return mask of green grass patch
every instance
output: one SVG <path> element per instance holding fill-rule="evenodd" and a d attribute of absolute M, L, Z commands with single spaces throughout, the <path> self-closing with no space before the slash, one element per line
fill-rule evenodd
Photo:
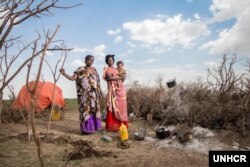
<path fill-rule="evenodd" d="M 69 110 L 73 110 L 78 109 L 78 105 L 77 100 L 76 98 L 72 99 L 65 98 L 64 101 L 65 99 L 65 108 Z"/>

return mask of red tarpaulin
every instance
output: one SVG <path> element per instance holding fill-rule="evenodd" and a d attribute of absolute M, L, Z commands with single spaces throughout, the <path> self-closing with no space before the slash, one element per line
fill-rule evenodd
<path fill-rule="evenodd" d="M 42 111 L 50 105 L 52 104 L 52 99 L 53 89 L 55 84 L 50 82 L 38 82 L 37 87 L 36 94 L 35 94 L 37 99 L 36 102 L 36 112 L 40 112 Z M 30 109 L 31 103 L 31 95 L 28 91 L 26 85 L 24 85 L 20 91 L 16 100 L 14 101 L 13 106 L 14 108 L 27 109 L 25 110 Z M 55 86 L 54 104 L 59 106 L 60 107 L 64 107 L 65 105 L 64 99 L 62 95 L 62 90 L 57 86 Z M 33 88 L 33 87 L 35 83 L 34 81 L 30 82 L 29 81 L 28 87 Z"/>

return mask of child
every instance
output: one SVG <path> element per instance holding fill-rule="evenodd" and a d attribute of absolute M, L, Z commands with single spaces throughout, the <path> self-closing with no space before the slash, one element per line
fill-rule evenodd
<path fill-rule="evenodd" d="M 118 77 L 120 77 L 122 81 L 123 83 L 126 77 L 126 71 L 123 67 L 123 62 L 122 61 L 118 61 L 117 63 Z"/>

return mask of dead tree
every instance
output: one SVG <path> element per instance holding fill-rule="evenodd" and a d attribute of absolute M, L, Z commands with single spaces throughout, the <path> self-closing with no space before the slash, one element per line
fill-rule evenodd
<path fill-rule="evenodd" d="M 28 69 L 27 73 L 26 82 L 27 89 L 29 93 L 31 96 L 31 103 L 30 110 L 28 111 L 31 115 L 31 126 L 34 139 L 34 140 L 36 144 L 38 156 L 41 166 L 42 167 L 44 166 L 44 161 L 43 163 L 42 155 L 41 144 L 39 139 L 36 133 L 35 121 L 35 117 L 34 115 L 36 108 L 36 98 L 37 100 L 36 94 L 38 81 L 40 80 L 41 73 L 45 55 L 48 48 L 57 32 L 59 28 L 59 25 L 54 32 L 50 36 L 49 30 L 45 35 L 46 38 L 44 43 L 42 46 L 43 50 L 41 54 L 39 56 L 41 57 L 38 69 L 34 83 L 29 85 L 29 78 L 34 59 L 34 56 L 32 56 L 32 58 L 28 65 Z M 34 55 L 37 51 L 38 45 L 37 41 L 36 41 L 33 46 L 33 51 L 32 55 Z"/>
<path fill-rule="evenodd" d="M 234 70 L 234 68 L 235 64 L 239 62 L 239 60 L 237 60 L 237 56 L 234 52 L 231 56 L 228 54 L 223 54 L 221 62 L 211 70 L 209 68 L 208 73 L 208 83 L 214 94 L 217 94 L 216 99 L 218 103 L 219 105 L 220 103 L 220 113 L 224 123 L 223 122 L 222 128 L 226 127 L 231 121 L 236 119 L 239 115 L 243 113 L 242 106 L 243 108 L 243 102 L 247 98 L 241 97 L 242 81 L 245 75 L 245 73 L 241 73 L 237 74 Z"/>
<path fill-rule="evenodd" d="M 0 51 L 6 41 L 12 41 L 16 38 L 12 38 L 8 39 L 9 36 L 13 28 L 25 21 L 33 17 L 40 18 L 43 16 L 53 16 L 53 14 L 51 10 L 56 8 L 56 9 L 60 8 L 61 9 L 66 9 L 74 7 L 81 4 L 77 4 L 72 6 L 60 6 L 59 4 L 60 0 L 43 0 L 39 1 L 31 0 L 5 0 L 0 2 L 0 19 L 3 20 L 1 25 L 0 28 L 1 35 L 0 44 Z"/>
<path fill-rule="evenodd" d="M 53 76 L 54 86 L 53 85 L 52 96 L 52 102 L 49 118 L 47 127 L 46 131 L 46 135 L 48 135 L 48 134 L 50 127 L 51 120 L 53 111 L 54 111 L 54 106 L 55 90 L 56 84 L 59 79 L 61 75 L 61 74 L 60 72 L 57 76 L 58 67 L 61 62 L 61 67 L 59 68 L 63 68 L 64 66 L 65 61 L 67 57 L 67 51 L 72 49 L 67 49 L 66 46 L 63 45 L 61 48 L 62 50 L 60 59 L 57 61 L 55 66 L 54 69 L 53 69 L 51 64 L 45 59 L 44 59 L 50 70 Z"/>
<path fill-rule="evenodd" d="M 237 61 L 237 56 L 234 52 L 232 56 L 228 56 L 227 54 L 223 54 L 222 58 L 222 62 L 217 66 L 214 66 L 212 70 L 210 69 L 208 69 L 208 82 L 213 89 L 214 91 L 218 91 L 220 96 L 223 96 L 229 93 L 229 94 L 233 92 L 237 86 L 242 79 L 244 75 L 245 74 L 241 74 L 237 75 L 234 71 L 233 67 Z"/>
<path fill-rule="evenodd" d="M 32 56 L 26 59 L 20 66 L 14 69 L 16 69 L 13 74 L 9 74 L 11 69 L 12 69 L 13 64 L 17 59 L 33 42 L 38 40 L 40 38 L 38 38 L 33 41 L 27 44 L 22 43 L 21 49 L 19 46 L 19 49 L 18 54 L 14 55 L 9 54 L 8 49 L 14 45 L 14 41 L 8 42 L 9 43 L 4 43 L 2 51 L 2 54 L 0 58 L 0 65 L 1 63 L 0 70 L 1 81 L 0 92 L 0 124 L 1 122 L 2 103 L 3 96 L 3 92 L 6 87 L 8 87 L 9 83 L 14 79 L 25 65 L 31 60 Z M 34 57 L 38 56 L 41 52 L 42 54 L 42 50 L 41 50 L 36 53 L 38 54 L 34 54 Z"/>
<path fill-rule="evenodd" d="M 39 39 L 38 38 L 31 42 L 27 43 L 21 41 L 21 36 L 15 37 L 11 36 L 11 31 L 12 33 L 13 28 L 34 17 L 36 18 L 40 18 L 43 16 L 52 16 L 53 14 L 51 10 L 54 9 L 66 9 L 74 7 L 80 5 L 80 4 L 69 6 L 63 6 L 59 5 L 60 0 L 42 0 L 38 2 L 34 0 L 5 0 L 0 2 L 0 18 L 1 22 L 0 29 L 0 68 L 0 84 L 1 82 L 0 89 L 0 124 L 1 122 L 2 105 L 3 93 L 4 90 L 9 84 L 19 73 L 22 69 L 29 61 L 43 52 L 43 50 L 37 51 L 37 54 L 33 54 L 34 57 L 31 56 L 25 59 L 23 63 L 17 67 L 13 68 L 13 64 L 18 58 L 23 56 L 23 53 L 31 47 L 29 46 Z M 9 49 L 15 47 L 15 50 L 19 50 L 17 54 L 9 54 Z M 15 72 L 10 73 L 11 70 Z"/>

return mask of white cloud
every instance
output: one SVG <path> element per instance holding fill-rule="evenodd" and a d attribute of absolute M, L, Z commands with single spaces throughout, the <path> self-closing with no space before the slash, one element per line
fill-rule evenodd
<path fill-rule="evenodd" d="M 74 67 L 77 67 L 85 65 L 84 64 L 81 60 L 77 59 L 75 60 L 70 64 Z"/>
<path fill-rule="evenodd" d="M 201 19 L 198 13 L 195 13 L 194 16 L 196 19 L 200 20 Z"/>
<path fill-rule="evenodd" d="M 133 53 L 134 51 L 131 49 L 130 49 L 125 52 L 118 55 L 120 57 L 127 57 L 128 55 Z"/>
<path fill-rule="evenodd" d="M 250 47 L 248 46 L 250 42 L 249 33 L 250 35 L 250 1 L 244 0 L 213 0 L 213 4 L 210 6 L 210 10 L 213 14 L 213 16 L 208 23 L 212 24 L 218 22 L 222 22 L 230 19 L 235 18 L 236 20 L 235 24 L 230 28 L 224 29 L 220 32 L 217 39 L 209 41 L 201 46 L 200 49 L 209 49 L 209 53 L 215 55 L 219 55 L 224 54 L 225 50 L 229 49 L 232 51 L 237 51 L 244 54 L 250 54 Z"/>
<path fill-rule="evenodd" d="M 196 65 L 194 64 L 188 64 L 184 66 L 187 68 L 192 68 Z"/>
<path fill-rule="evenodd" d="M 187 2 L 192 3 L 194 1 L 192 0 L 187 0 Z"/>
<path fill-rule="evenodd" d="M 169 16 L 166 15 L 158 14 L 154 17 L 159 18 L 167 18 Z"/>
<path fill-rule="evenodd" d="M 126 52 L 126 54 L 130 54 L 134 52 L 132 51 L 134 50 L 130 49 Z"/>
<path fill-rule="evenodd" d="M 89 49 L 81 48 L 76 48 L 78 47 L 75 48 L 72 50 L 73 52 L 84 53 L 88 51 L 89 51 Z"/>
<path fill-rule="evenodd" d="M 152 46 L 149 44 L 144 43 L 139 46 L 142 48 L 152 49 Z"/>
<path fill-rule="evenodd" d="M 131 42 L 128 41 L 127 44 L 129 47 L 134 48 L 137 46 Z"/>
<path fill-rule="evenodd" d="M 195 20 L 193 21 L 189 19 L 183 20 L 182 16 L 183 15 L 179 14 L 165 19 L 153 19 L 151 20 L 149 19 L 138 22 L 128 22 L 123 24 L 124 29 L 129 31 L 130 33 L 130 38 L 133 40 L 141 41 L 145 44 L 153 45 L 158 44 L 160 44 L 166 47 L 173 47 L 176 45 L 181 45 L 184 47 L 191 47 L 191 46 L 196 39 L 202 36 L 207 35 L 211 32 L 208 29 L 206 24 L 200 20 Z"/>
<path fill-rule="evenodd" d="M 218 22 L 226 20 L 228 20 L 234 17 L 236 18 L 241 17 L 243 13 L 249 13 L 249 11 L 250 1 L 246 0 L 213 0 L 213 2 L 209 9 L 212 13 L 214 17 L 209 21 L 214 22 Z"/>
<path fill-rule="evenodd" d="M 92 49 L 84 48 L 79 48 L 77 47 L 73 49 L 73 52 L 80 53 L 85 53 L 86 55 L 89 54 L 93 55 L 95 58 L 97 55 L 97 59 L 103 60 L 103 58 L 105 54 L 106 46 L 104 44 L 100 44 L 96 46 Z"/>
<path fill-rule="evenodd" d="M 148 83 L 149 80 L 154 81 L 157 77 L 159 74 L 163 76 L 165 82 L 171 79 L 176 78 L 177 83 L 181 81 L 188 81 L 193 80 L 197 78 L 197 76 L 205 76 L 207 72 L 206 70 L 202 71 L 198 71 L 193 68 L 188 68 L 177 66 L 175 67 L 167 67 L 161 68 L 157 67 L 152 69 L 145 68 L 131 69 L 127 69 L 128 73 L 129 77 L 130 75 L 130 80 L 137 80 L 141 83 L 149 84 Z M 155 84 L 152 82 L 150 82 L 150 84 Z"/>
<path fill-rule="evenodd" d="M 176 65 L 177 70 L 178 69 L 182 67 L 180 65 Z"/>
<path fill-rule="evenodd" d="M 130 63 L 135 61 L 128 59 L 127 59 L 123 61 L 125 62 L 123 63 Z"/>
<path fill-rule="evenodd" d="M 218 66 L 219 62 L 213 61 L 209 61 L 205 62 L 205 65 L 211 68 L 212 67 Z"/>
<path fill-rule="evenodd" d="M 147 59 L 149 60 L 145 60 L 140 63 L 144 64 L 150 64 L 156 61 L 156 59 Z"/>
<path fill-rule="evenodd" d="M 106 48 L 107 47 L 103 44 L 101 44 L 99 45 L 95 47 L 94 46 L 93 53 L 93 54 L 103 57 L 104 57 Z"/>
<path fill-rule="evenodd" d="M 106 47 L 104 44 L 101 44 L 95 47 L 94 48 L 93 50 L 96 52 L 101 52 L 105 51 Z"/>
<path fill-rule="evenodd" d="M 152 52 L 156 54 L 160 54 L 165 52 L 167 50 L 164 48 L 157 47 L 153 48 L 153 51 Z"/>
<path fill-rule="evenodd" d="M 120 33 L 122 31 L 118 28 L 115 30 L 108 30 L 107 33 L 109 35 L 116 35 Z"/>
<path fill-rule="evenodd" d="M 122 36 L 116 36 L 115 41 L 114 39 L 114 43 L 119 43 L 123 40 Z"/>

